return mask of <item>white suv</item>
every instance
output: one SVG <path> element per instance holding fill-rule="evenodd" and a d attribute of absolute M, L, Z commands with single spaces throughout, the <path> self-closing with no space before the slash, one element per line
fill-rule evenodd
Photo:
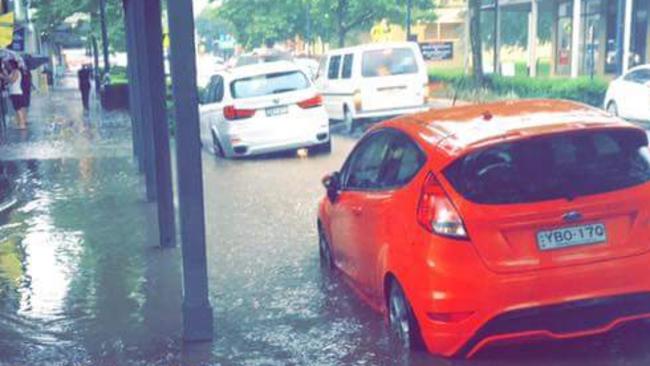
<path fill-rule="evenodd" d="M 201 98 L 200 112 L 201 138 L 205 146 L 213 146 L 216 154 L 225 157 L 238 157 L 308 147 L 324 152 L 331 151 L 331 144 L 328 118 L 322 103 L 322 99 L 305 73 L 295 63 L 280 61 L 237 67 L 214 75 Z"/>
<path fill-rule="evenodd" d="M 331 119 L 344 121 L 347 131 L 353 131 L 356 120 L 368 118 L 381 118 L 426 110 L 428 102 L 428 81 L 427 68 L 417 44 L 412 42 L 400 42 L 398 43 L 376 43 L 331 51 L 322 58 L 316 81 L 317 88 L 323 96 L 325 107 Z"/>

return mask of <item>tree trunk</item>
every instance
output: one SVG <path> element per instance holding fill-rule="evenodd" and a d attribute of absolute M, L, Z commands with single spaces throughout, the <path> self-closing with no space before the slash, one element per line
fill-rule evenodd
<path fill-rule="evenodd" d="M 472 58 L 472 64 L 474 80 L 477 86 L 482 86 L 484 83 L 482 55 L 482 46 L 480 28 L 480 24 L 481 0 L 469 0 L 468 5 L 468 10 L 470 13 L 470 35 Z"/>
<path fill-rule="evenodd" d="M 339 48 L 343 48 L 345 45 L 346 32 L 343 30 L 339 29 L 338 34 L 338 46 Z"/>

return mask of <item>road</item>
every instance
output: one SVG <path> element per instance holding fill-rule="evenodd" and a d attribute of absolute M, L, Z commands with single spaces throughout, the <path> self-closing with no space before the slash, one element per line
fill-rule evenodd
<path fill-rule="evenodd" d="M 83 116 L 78 105 L 69 102 L 74 96 L 63 94 L 37 101 L 31 116 L 36 121 L 24 135 L 10 130 L 9 143 L 0 143 L 0 174 L 10 176 L 18 203 L 15 209 L 0 215 L 0 365 L 266 365 L 595 365 L 650 365 L 650 326 L 642 325 L 631 326 L 588 339 L 507 346 L 485 350 L 472 360 L 444 360 L 421 352 L 401 353 L 389 341 L 383 317 L 369 310 L 337 275 L 324 275 L 319 266 L 315 221 L 317 202 L 323 194 L 320 177 L 339 168 L 358 137 L 334 134 L 332 154 L 303 157 L 294 153 L 241 160 L 220 160 L 204 150 L 203 156 L 210 298 L 215 310 L 215 339 L 212 343 L 183 345 L 180 339 L 181 287 L 180 249 L 156 250 L 155 206 L 144 201 L 142 177 L 136 174 L 130 152 L 128 121 L 122 116 L 109 116 L 98 121 Z"/>

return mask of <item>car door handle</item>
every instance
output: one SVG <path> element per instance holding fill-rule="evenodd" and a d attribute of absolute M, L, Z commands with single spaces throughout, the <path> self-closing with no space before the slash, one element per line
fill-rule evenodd
<path fill-rule="evenodd" d="M 353 206 L 351 209 L 354 215 L 358 216 L 362 214 L 363 210 L 364 209 L 360 206 Z"/>

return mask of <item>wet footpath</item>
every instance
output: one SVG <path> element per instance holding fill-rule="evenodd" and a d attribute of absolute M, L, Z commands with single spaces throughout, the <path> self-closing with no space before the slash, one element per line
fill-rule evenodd
<path fill-rule="evenodd" d="M 10 120 L 7 131 L 0 134 L 0 366 L 81 365 L 97 366 L 146 365 L 473 365 L 650 365 L 650 326 L 633 326 L 588 339 L 507 346 L 485 350 L 471 360 L 444 360 L 420 352 L 404 353 L 390 343 L 383 317 L 369 310 L 345 284 L 340 275 L 324 273 L 319 266 L 315 222 L 317 202 L 323 193 L 319 178 L 339 168 L 357 139 L 336 133 L 331 154 L 315 156 L 288 155 L 231 161 L 218 159 L 205 150 L 203 160 L 205 198 L 209 287 L 215 315 L 215 333 L 213 342 L 184 345 L 181 340 L 181 261 L 179 248 L 158 250 L 155 205 L 145 201 L 144 183 L 132 158 L 130 122 L 127 112 L 101 112 L 96 105 L 85 115 L 73 83 L 67 83 L 46 94 L 34 95 L 27 131 L 16 130 Z"/>

